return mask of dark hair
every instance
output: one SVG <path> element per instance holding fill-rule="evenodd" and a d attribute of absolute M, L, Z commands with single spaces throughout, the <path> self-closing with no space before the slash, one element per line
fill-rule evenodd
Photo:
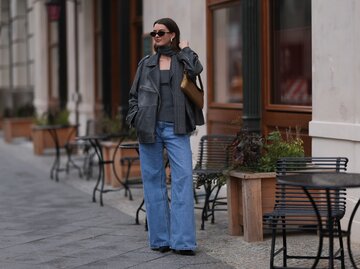
<path fill-rule="evenodd" d="M 181 50 L 179 46 L 180 38 L 180 31 L 178 26 L 175 21 L 170 18 L 163 18 L 156 20 L 153 24 L 154 27 L 155 25 L 156 24 L 162 24 L 166 26 L 170 32 L 176 33 L 175 34 L 175 36 L 171 43 L 171 47 L 172 47 L 174 51 L 179 51 Z M 157 51 L 157 47 L 155 45 L 154 47 L 155 51 Z"/>

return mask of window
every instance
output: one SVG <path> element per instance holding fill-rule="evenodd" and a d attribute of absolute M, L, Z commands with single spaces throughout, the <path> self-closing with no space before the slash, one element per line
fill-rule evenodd
<path fill-rule="evenodd" d="M 213 98 L 215 103 L 241 103 L 243 98 L 242 91 L 243 80 L 242 71 L 242 26 L 239 14 L 241 14 L 241 6 L 239 1 L 233 4 L 214 9 L 212 14 L 213 54 L 213 86 Z"/>
<path fill-rule="evenodd" d="M 281 105 L 290 105 L 311 106 L 312 95 L 311 56 L 311 0 L 272 0 L 271 15 L 272 20 L 271 24 L 272 42 L 272 80 L 271 103 Z"/>

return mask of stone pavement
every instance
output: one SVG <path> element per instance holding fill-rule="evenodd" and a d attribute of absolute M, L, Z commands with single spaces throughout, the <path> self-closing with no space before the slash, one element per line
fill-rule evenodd
<path fill-rule="evenodd" d="M 270 240 L 267 236 L 263 242 L 250 243 L 244 242 L 241 236 L 227 236 L 227 219 L 226 212 L 217 212 L 215 224 L 206 223 L 204 231 L 197 230 L 199 248 L 195 257 L 189 257 L 168 253 L 163 254 L 149 250 L 147 242 L 147 236 L 144 226 L 144 214 L 141 214 L 141 225 L 135 225 L 135 212 L 142 199 L 142 188 L 133 189 L 134 200 L 130 201 L 124 195 L 123 191 L 104 194 L 104 208 L 91 201 L 91 194 L 95 181 L 80 179 L 75 171 L 67 175 L 61 172 L 59 183 L 49 179 L 49 172 L 54 156 L 54 152 L 48 152 L 43 156 L 33 155 L 31 142 L 17 139 L 11 144 L 5 144 L 0 134 L 0 269 L 65 268 L 115 268 L 170 268 L 221 268 L 262 269 L 269 268 Z M 288 242 L 295 247 L 295 253 L 316 249 L 317 243 L 315 236 L 292 236 Z M 200 227 L 200 210 L 196 210 L 197 227 Z M 357 259 L 360 248 L 357 244 L 354 249 Z M 348 264 L 346 268 L 351 268 Z"/>

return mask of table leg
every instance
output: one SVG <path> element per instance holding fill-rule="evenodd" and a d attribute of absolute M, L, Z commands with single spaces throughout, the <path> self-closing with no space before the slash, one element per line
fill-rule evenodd
<path fill-rule="evenodd" d="M 99 172 L 96 184 L 95 185 L 93 190 L 93 194 L 92 201 L 95 202 L 96 202 L 96 191 L 100 190 L 98 188 L 101 180 L 103 180 L 104 173 L 103 168 L 103 161 L 101 153 L 101 147 L 99 150 L 98 145 L 98 144 L 96 140 L 92 140 L 90 139 L 89 141 L 93 148 L 98 158 L 98 162 Z M 101 203 L 102 201 L 99 203 L 102 205 Z"/>
<path fill-rule="evenodd" d="M 328 215 L 327 217 L 328 221 L 327 222 L 327 226 L 329 238 L 329 268 L 334 268 L 334 252 L 333 254 L 334 248 L 334 237 L 333 228 L 334 222 L 332 216 L 331 203 L 330 192 L 327 188 L 326 190 L 327 208 Z"/>
<path fill-rule="evenodd" d="M 58 173 L 60 166 L 60 149 L 59 140 L 57 135 L 57 131 L 52 129 L 48 129 L 48 131 L 49 133 L 52 138 L 55 145 L 56 154 L 54 162 L 51 169 L 50 175 L 51 179 L 53 179 L 55 173 L 55 180 L 58 181 L 59 181 L 58 177 Z"/>
<path fill-rule="evenodd" d="M 351 233 L 352 223 L 356 213 L 360 204 L 360 199 L 359 199 L 354 208 L 351 214 L 348 225 L 347 236 L 347 242 L 348 252 L 352 266 L 356 269 L 358 268 L 353 257 L 351 247 Z"/>

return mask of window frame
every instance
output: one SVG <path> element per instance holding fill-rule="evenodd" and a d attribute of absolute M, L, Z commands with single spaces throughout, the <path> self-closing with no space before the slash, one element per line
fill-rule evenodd
<path fill-rule="evenodd" d="M 269 111 L 290 112 L 302 112 L 307 113 L 312 112 L 312 105 L 307 106 L 303 105 L 276 104 L 271 103 L 271 96 L 273 89 L 272 65 L 274 60 L 273 57 L 273 44 L 272 35 L 273 37 L 272 28 L 272 20 L 271 16 L 272 10 L 272 1 L 262 0 L 261 17 L 263 18 L 262 27 L 262 39 L 261 43 L 262 63 L 262 81 L 263 95 L 264 109 Z"/>
<path fill-rule="evenodd" d="M 214 78 L 214 59 L 213 54 L 214 50 L 213 37 L 214 39 L 213 30 L 213 25 L 214 13 L 213 15 L 214 10 L 223 8 L 230 7 L 236 4 L 241 3 L 241 0 L 207 0 L 207 57 L 207 95 L 208 107 L 216 109 L 218 108 L 223 109 L 243 109 L 243 103 L 222 103 L 214 101 L 215 97 L 213 76 Z"/>

